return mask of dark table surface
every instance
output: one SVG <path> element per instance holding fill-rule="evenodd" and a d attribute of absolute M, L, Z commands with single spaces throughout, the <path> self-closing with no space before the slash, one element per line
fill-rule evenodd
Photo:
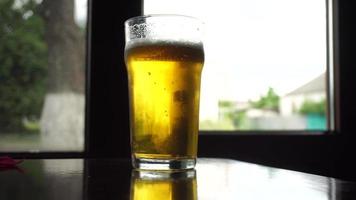
<path fill-rule="evenodd" d="M 109 159 L 39 159 L 35 160 L 25 160 L 20 164 L 18 169 L 0 170 L 0 200 L 45 200 L 49 199 L 72 200 L 84 199 L 99 200 L 143 199 L 148 200 L 154 199 L 185 200 L 195 199 L 204 200 L 228 200 L 232 199 L 243 200 L 347 200 L 356 199 L 356 183 L 320 176 L 258 165 L 227 159 L 199 159 L 196 170 L 165 175 L 146 172 L 132 171 L 129 160 Z"/>

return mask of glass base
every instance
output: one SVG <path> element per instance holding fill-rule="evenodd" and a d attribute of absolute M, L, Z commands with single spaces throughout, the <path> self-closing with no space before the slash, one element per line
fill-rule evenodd
<path fill-rule="evenodd" d="M 196 173 L 195 169 L 179 170 L 146 170 L 136 169 L 132 171 L 132 177 L 136 179 L 153 181 L 158 180 L 178 180 L 191 179 L 196 178 Z"/>
<path fill-rule="evenodd" d="M 148 170 L 179 170 L 194 169 L 194 168 L 196 164 L 196 159 L 177 159 L 173 160 L 169 159 L 153 159 L 141 158 L 137 158 L 133 157 L 132 163 L 133 167 L 137 169 Z"/>

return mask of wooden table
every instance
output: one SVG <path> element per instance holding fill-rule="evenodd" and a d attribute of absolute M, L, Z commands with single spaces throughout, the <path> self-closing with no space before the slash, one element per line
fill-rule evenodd
<path fill-rule="evenodd" d="M 241 200 L 339 200 L 356 200 L 356 183 L 331 178 L 293 171 L 275 168 L 227 159 L 208 159 L 200 158 L 195 171 L 183 172 L 163 176 L 148 172 L 136 172 L 132 170 L 129 160 L 111 159 L 47 159 L 25 160 L 19 165 L 19 169 L 0 171 L 0 200 L 45 200 L 49 199 L 72 200 L 84 199 L 95 200 L 155 199 L 186 200 L 194 199 L 205 200 L 228 200 L 232 199 Z"/>

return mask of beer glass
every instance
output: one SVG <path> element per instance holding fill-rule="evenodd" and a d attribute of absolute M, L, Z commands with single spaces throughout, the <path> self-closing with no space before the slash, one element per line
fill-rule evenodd
<path fill-rule="evenodd" d="M 196 164 L 198 136 L 199 110 L 200 82 L 204 58 L 203 44 L 201 40 L 202 24 L 199 20 L 188 16 L 172 15 L 149 15 L 130 18 L 125 23 L 125 61 L 128 73 L 130 106 L 130 120 L 132 163 L 134 168 L 160 170 L 174 170 L 194 168 Z"/>
<path fill-rule="evenodd" d="M 130 199 L 133 200 L 197 200 L 197 187 L 196 174 L 195 170 L 189 170 L 170 172 L 154 171 L 136 170 L 132 171 Z"/>

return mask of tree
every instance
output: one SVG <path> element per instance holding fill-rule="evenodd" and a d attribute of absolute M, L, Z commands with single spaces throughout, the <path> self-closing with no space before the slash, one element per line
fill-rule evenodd
<path fill-rule="evenodd" d="M 218 104 L 219 108 L 219 115 L 223 115 L 218 117 L 222 119 L 220 119 L 220 122 L 225 122 L 225 128 L 230 128 L 227 122 L 230 122 L 232 126 L 231 128 L 234 129 L 238 128 L 239 129 L 248 129 L 249 124 L 248 123 L 246 112 L 246 110 L 236 110 L 236 107 L 234 102 L 225 100 L 221 100 Z"/>
<path fill-rule="evenodd" d="M 45 28 L 45 40 L 48 46 L 48 72 L 47 91 L 41 118 L 41 132 L 42 144 L 52 149 L 80 150 L 83 145 L 84 119 L 84 84 L 85 76 L 84 72 L 85 62 L 85 50 L 84 35 L 80 29 L 76 24 L 74 18 L 74 0 L 44 0 L 41 4 L 41 13 L 44 20 Z"/>
<path fill-rule="evenodd" d="M 304 101 L 302 105 L 299 110 L 299 113 L 306 115 L 310 114 L 321 115 L 326 115 L 326 100 L 324 99 L 319 101 L 308 100 Z"/>
<path fill-rule="evenodd" d="M 43 0 L 41 7 L 41 14 L 44 20 L 45 34 L 45 40 L 48 46 L 48 80 L 47 85 L 49 93 L 74 92 L 79 93 L 84 93 L 84 74 L 85 50 L 84 35 L 76 24 L 74 18 L 74 0 Z"/>
<path fill-rule="evenodd" d="M 280 97 L 275 93 L 274 89 L 270 87 L 268 90 L 267 94 L 265 96 L 261 96 L 259 100 L 255 101 L 251 101 L 250 103 L 252 107 L 260 109 L 266 109 L 276 111 L 280 110 L 279 109 L 279 103 Z"/>
<path fill-rule="evenodd" d="M 14 0 L 1 0 L 0 3 L 0 132 L 13 132 L 24 131 L 23 119 L 28 118 L 39 119 L 43 103 L 43 99 L 45 91 L 45 85 L 47 69 L 46 65 L 47 59 L 47 47 L 44 41 L 44 34 L 43 21 L 37 11 L 37 3 L 31 0 L 27 1 L 20 7 L 14 7 Z"/>

